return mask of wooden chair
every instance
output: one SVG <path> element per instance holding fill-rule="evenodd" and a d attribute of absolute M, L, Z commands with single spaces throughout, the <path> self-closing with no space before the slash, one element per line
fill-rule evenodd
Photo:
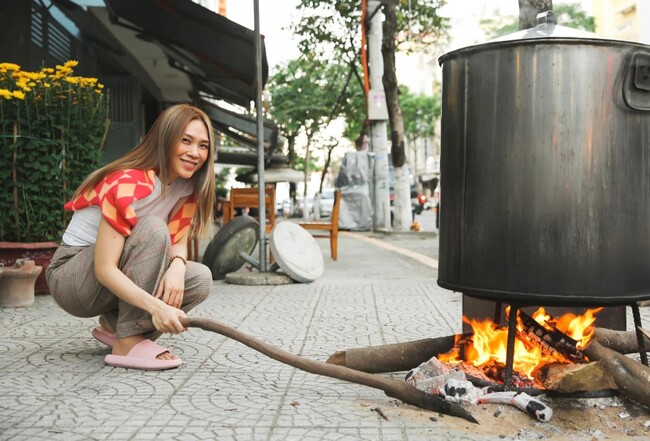
<path fill-rule="evenodd" d="M 308 230 L 316 230 L 318 233 L 312 233 L 313 237 L 318 238 L 330 238 L 330 245 L 331 257 L 335 262 L 337 258 L 338 222 L 341 194 L 341 190 L 336 190 L 334 200 L 332 211 L 329 222 L 327 221 L 322 221 L 300 222 L 299 225 Z"/>
<path fill-rule="evenodd" d="M 241 208 L 254 208 L 259 209 L 259 191 L 257 186 L 252 188 L 232 188 L 230 192 L 230 198 L 228 202 L 228 210 L 224 209 L 224 225 L 235 217 L 236 209 Z M 275 188 L 271 185 L 265 187 L 265 196 L 266 232 L 268 233 L 272 230 L 275 224 Z"/>

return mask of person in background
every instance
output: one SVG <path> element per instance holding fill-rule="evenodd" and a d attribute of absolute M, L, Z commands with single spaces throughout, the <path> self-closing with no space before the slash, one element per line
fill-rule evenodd
<path fill-rule="evenodd" d="M 99 325 L 91 333 L 96 339 L 112 349 L 104 360 L 106 365 L 147 370 L 160 370 L 178 367 L 181 363 L 180 358 L 153 342 L 163 333 L 180 333 L 186 330 L 180 320 L 191 309 L 206 299 L 212 288 L 211 270 L 199 263 L 187 261 L 188 232 L 191 226 L 195 235 L 207 234 L 212 226 L 215 183 L 213 167 L 214 155 L 214 138 L 210 120 L 202 110 L 187 104 L 179 104 L 163 110 L 140 144 L 124 156 L 90 174 L 76 191 L 72 199 L 63 207 L 74 212 L 46 273 L 46 279 L 55 302 L 68 313 L 78 317 L 99 317 Z"/>

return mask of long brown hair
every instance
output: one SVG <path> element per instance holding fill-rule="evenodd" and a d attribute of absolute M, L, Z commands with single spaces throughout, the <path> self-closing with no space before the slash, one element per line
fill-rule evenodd
<path fill-rule="evenodd" d="M 192 227 L 193 235 L 198 236 L 210 233 L 213 221 L 213 209 L 215 193 L 214 160 L 214 135 L 210 119 L 201 109 L 187 104 L 178 104 L 168 108 L 161 113 L 143 139 L 136 147 L 126 154 L 89 175 L 75 192 L 75 198 L 94 188 L 103 178 L 114 172 L 128 169 L 155 170 L 161 182 L 166 182 L 169 174 L 169 161 L 184 133 L 186 126 L 193 120 L 197 119 L 203 122 L 208 132 L 210 146 L 208 150 L 208 156 L 204 164 L 192 177 L 195 198 L 197 202 L 197 208 Z"/>

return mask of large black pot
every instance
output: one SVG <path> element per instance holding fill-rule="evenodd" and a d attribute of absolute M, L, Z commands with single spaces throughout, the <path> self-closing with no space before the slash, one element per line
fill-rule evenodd
<path fill-rule="evenodd" d="M 449 52 L 439 59 L 443 72 L 440 257 L 438 285 L 480 298 L 550 305 L 619 305 L 650 298 L 650 46 L 624 41 L 609 40 L 552 24 L 543 25 L 494 41 Z"/>

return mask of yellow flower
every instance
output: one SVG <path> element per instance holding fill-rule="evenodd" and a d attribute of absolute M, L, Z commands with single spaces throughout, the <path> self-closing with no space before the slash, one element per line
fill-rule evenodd
<path fill-rule="evenodd" d="M 13 93 L 13 97 L 23 100 L 25 99 L 25 94 L 21 91 L 14 91 Z"/>
<path fill-rule="evenodd" d="M 78 65 L 78 61 L 74 60 L 70 60 L 63 64 L 64 67 L 69 68 L 75 67 Z"/>
<path fill-rule="evenodd" d="M 78 84 L 80 79 L 81 78 L 77 77 L 76 77 L 71 76 L 64 78 L 64 80 L 72 84 Z"/>
<path fill-rule="evenodd" d="M 45 75 L 39 73 L 31 72 L 23 72 L 24 76 L 34 81 L 38 80 L 44 77 Z"/>
<path fill-rule="evenodd" d="M 0 69 L 3 69 L 12 71 L 16 71 L 20 70 L 20 66 L 16 64 L 12 63 L 0 63 Z"/>
<path fill-rule="evenodd" d="M 6 89 L 0 89 L 0 97 L 4 98 L 5 99 L 12 99 L 13 97 L 13 93 L 10 91 Z"/>
<path fill-rule="evenodd" d="M 82 85 L 85 86 L 91 86 L 95 85 L 96 82 L 97 84 L 97 79 L 95 78 L 91 78 L 85 77 L 80 79 Z"/>

